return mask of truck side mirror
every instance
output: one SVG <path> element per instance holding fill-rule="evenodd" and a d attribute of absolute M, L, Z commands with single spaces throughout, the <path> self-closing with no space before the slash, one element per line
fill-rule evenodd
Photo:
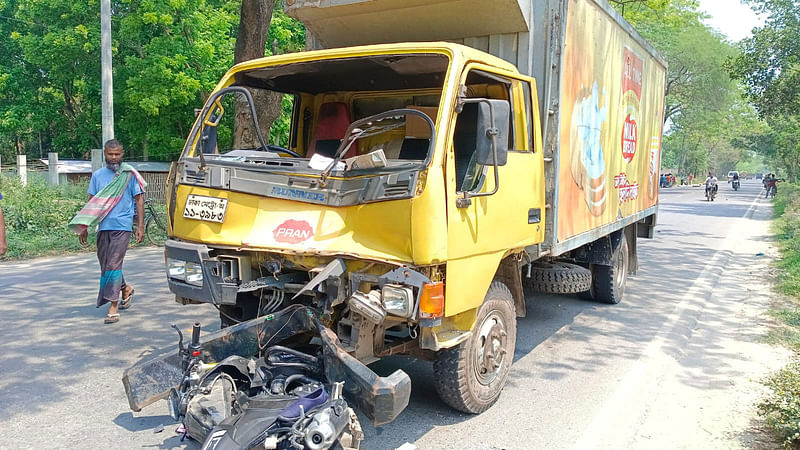
<path fill-rule="evenodd" d="M 510 105 L 506 100 L 482 99 L 477 104 L 478 111 L 476 137 L 476 153 L 477 163 L 486 166 L 504 166 L 507 162 L 508 143 L 510 114 Z M 496 163 L 494 157 L 494 152 L 496 152 Z"/>
<path fill-rule="evenodd" d="M 471 98 L 462 100 L 462 113 L 466 113 L 467 109 L 463 108 L 466 104 L 475 105 L 473 111 L 477 117 L 468 121 L 475 126 L 474 161 L 480 165 L 493 167 L 495 184 L 494 189 L 487 192 L 478 192 L 474 191 L 464 192 L 462 197 L 456 198 L 456 206 L 461 209 L 471 205 L 471 197 L 481 197 L 494 195 L 499 190 L 499 178 L 498 167 L 507 164 L 508 143 L 510 114 L 510 103 L 503 100 L 480 98 Z"/>

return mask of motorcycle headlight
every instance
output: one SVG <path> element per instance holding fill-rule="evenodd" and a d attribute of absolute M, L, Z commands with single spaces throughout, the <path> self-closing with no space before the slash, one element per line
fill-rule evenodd
<path fill-rule="evenodd" d="M 169 278 L 185 281 L 185 268 L 186 262 L 169 258 L 167 260 L 167 274 Z"/>
<path fill-rule="evenodd" d="M 413 314 L 414 304 L 413 290 L 409 287 L 397 285 L 387 284 L 382 287 L 382 301 L 387 313 L 396 316 L 408 318 Z"/>
<path fill-rule="evenodd" d="M 203 282 L 203 278 L 202 267 L 200 264 L 189 262 L 185 263 L 185 281 L 189 284 L 197 286 L 202 286 Z"/>

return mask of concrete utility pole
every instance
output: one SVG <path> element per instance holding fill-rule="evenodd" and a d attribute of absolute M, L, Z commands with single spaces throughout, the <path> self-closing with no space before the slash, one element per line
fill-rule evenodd
<path fill-rule="evenodd" d="M 26 155 L 22 155 L 17 155 L 17 170 L 19 179 L 22 186 L 27 186 L 27 162 Z"/>
<path fill-rule="evenodd" d="M 48 165 L 49 179 L 49 183 L 54 186 L 59 185 L 58 160 L 58 153 L 54 152 L 48 152 Z"/>
<path fill-rule="evenodd" d="M 102 146 L 108 140 L 114 138 L 113 96 L 112 52 L 111 43 L 111 11 L 110 0 L 101 0 L 101 69 L 102 95 L 101 99 L 102 103 Z"/>
<path fill-rule="evenodd" d="M 103 149 L 91 149 L 92 172 L 96 171 L 104 166 L 104 156 Z"/>

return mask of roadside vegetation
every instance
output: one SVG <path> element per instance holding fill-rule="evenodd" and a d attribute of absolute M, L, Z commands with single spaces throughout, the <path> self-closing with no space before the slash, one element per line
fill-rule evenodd
<path fill-rule="evenodd" d="M 787 297 L 770 313 L 781 324 L 770 333 L 770 341 L 790 348 L 796 353 L 800 354 L 800 186 L 789 184 L 780 186 L 774 205 L 775 218 L 773 228 L 781 256 L 775 264 L 778 269 L 777 286 L 778 291 Z M 769 395 L 758 407 L 760 414 L 764 417 L 766 426 L 780 437 L 786 448 L 798 448 L 800 444 L 800 358 L 768 378 L 765 382 L 770 391 Z"/>
<path fill-rule="evenodd" d="M 39 179 L 29 180 L 27 187 L 22 185 L 17 178 L 0 174 L 0 193 L 4 198 L 0 202 L 5 216 L 8 250 L 4 259 L 24 259 L 52 255 L 90 251 L 94 251 L 95 233 L 90 230 L 88 247 L 81 246 L 76 235 L 67 229 L 67 224 L 87 200 L 88 181 L 52 186 Z M 166 232 L 151 226 L 151 236 L 155 243 L 162 243 L 166 238 Z M 131 241 L 131 246 L 151 245 L 146 236 L 142 245 Z M 164 204 L 154 204 L 154 211 L 164 210 Z"/>
<path fill-rule="evenodd" d="M 22 186 L 16 177 L 0 175 L 0 192 L 4 196 L 2 203 L 6 224 L 8 251 L 6 255 L 7 259 L 20 259 L 46 255 L 85 251 L 78 241 L 77 237 L 67 229 L 66 225 L 87 199 L 86 191 L 88 183 L 69 183 L 59 186 L 51 186 L 40 180 L 29 180 L 28 186 Z M 89 236 L 93 244 L 94 235 Z"/>

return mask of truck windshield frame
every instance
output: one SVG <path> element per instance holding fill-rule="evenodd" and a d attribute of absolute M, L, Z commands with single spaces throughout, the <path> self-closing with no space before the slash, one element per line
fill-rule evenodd
<path fill-rule="evenodd" d="M 207 100 L 192 130 L 181 158 L 184 168 L 180 183 L 335 206 L 342 206 L 414 197 L 418 192 L 417 185 L 420 175 L 432 162 L 436 145 L 438 112 L 445 94 L 445 84 L 451 65 L 450 57 L 443 53 L 393 53 L 377 55 L 322 59 L 254 67 L 232 72 L 216 91 Z M 284 147 L 268 143 L 258 126 L 259 105 L 249 91 L 259 89 L 278 93 L 295 101 L 285 112 L 292 120 Z M 231 112 L 249 111 L 254 142 L 234 141 L 232 132 L 227 132 L 230 148 L 218 138 L 225 130 L 217 132 L 217 128 L 225 119 L 232 128 Z M 336 113 L 345 113 L 332 121 L 338 135 L 332 135 L 328 108 Z M 232 95 L 243 97 L 247 106 L 234 106 Z"/>
<path fill-rule="evenodd" d="M 288 140 L 284 154 L 298 158 L 309 158 L 313 150 L 314 133 L 306 128 L 316 126 L 320 112 L 319 98 L 335 95 L 354 99 L 361 98 L 366 94 L 383 93 L 390 97 L 408 92 L 406 103 L 383 111 L 420 107 L 438 110 L 444 95 L 444 83 L 450 67 L 450 57 L 444 53 L 400 53 L 366 56 L 343 57 L 263 66 L 233 72 L 220 84 L 229 86 L 215 91 L 206 102 L 190 133 L 181 156 L 181 160 L 199 159 L 203 166 L 225 153 L 229 149 L 203 149 L 204 134 L 208 128 L 217 125 L 210 120 L 220 99 L 214 95 L 225 89 L 235 89 L 240 95 L 244 90 L 263 89 L 294 97 L 291 114 Z M 432 159 L 436 133 L 435 115 L 431 118 L 411 112 L 420 117 L 429 128 L 428 150 L 424 158 L 391 158 L 387 151 L 387 159 L 391 160 L 385 169 L 391 171 L 396 166 L 427 166 Z M 257 137 L 255 147 L 247 150 L 274 150 L 262 136 L 260 127 L 254 126 Z M 257 123 L 256 112 L 257 106 L 253 106 L 252 96 L 245 95 L 251 122 Z M 353 81 L 353 73 L 372 68 L 372 73 L 360 76 L 360 80 Z M 292 158 L 283 158 L 281 167 L 291 170 L 296 164 L 286 164 Z M 345 71 L 337 76 L 331 76 L 329 68 Z M 412 99 L 424 97 L 427 103 L 418 104 Z M 354 66 L 350 74 L 345 70 L 351 62 Z M 414 93 L 427 89 L 427 95 L 421 96 Z M 361 116 L 347 121 L 351 123 L 365 117 Z M 347 105 L 356 115 L 355 105 Z M 323 75 L 326 79 L 324 86 L 320 86 Z M 264 151 L 264 157 L 273 156 Z M 232 146 L 229 150 L 241 150 Z M 359 153 L 368 153 L 362 148 Z M 430 98 L 436 98 L 432 105 Z M 313 117 L 307 117 L 310 110 Z M 328 79 L 337 78 L 337 82 Z M 360 87 L 358 81 L 364 82 Z"/>

